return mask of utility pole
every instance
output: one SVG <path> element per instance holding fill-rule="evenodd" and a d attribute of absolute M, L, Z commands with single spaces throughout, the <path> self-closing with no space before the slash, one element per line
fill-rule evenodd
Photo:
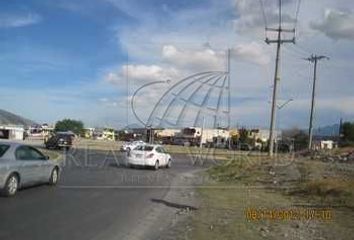
<path fill-rule="evenodd" d="M 308 149 L 311 150 L 312 148 L 313 129 L 313 119 L 315 104 L 316 83 L 317 73 L 317 64 L 319 60 L 324 59 L 329 59 L 329 57 L 321 55 L 321 56 L 311 54 L 313 55 L 309 56 L 311 57 L 304 59 L 314 64 L 313 78 L 312 93 L 311 109 L 310 114 L 309 129 L 308 133 L 309 135 L 308 144 Z"/>
<path fill-rule="evenodd" d="M 277 32 L 277 36 L 278 36 L 276 40 L 271 40 L 266 37 L 265 41 L 267 44 L 276 43 L 277 45 L 275 64 L 275 70 L 273 90 L 272 104 L 271 113 L 270 127 L 269 142 L 269 156 L 273 156 L 274 146 L 274 134 L 276 118 L 277 102 L 277 90 L 278 84 L 280 81 L 279 69 L 280 59 L 281 45 L 284 43 L 291 43 L 295 44 L 295 28 L 291 29 L 283 29 L 282 26 L 282 0 L 279 0 L 279 23 L 278 28 L 270 28 L 266 27 L 265 29 L 266 31 L 270 31 Z M 294 33 L 294 37 L 291 39 L 282 39 L 282 32 L 287 32 Z"/>
<path fill-rule="evenodd" d="M 201 132 L 200 139 L 200 141 L 199 146 L 201 152 L 202 150 L 203 143 L 202 140 L 203 142 L 203 137 L 205 125 L 205 116 L 203 116 L 203 120 Z"/>

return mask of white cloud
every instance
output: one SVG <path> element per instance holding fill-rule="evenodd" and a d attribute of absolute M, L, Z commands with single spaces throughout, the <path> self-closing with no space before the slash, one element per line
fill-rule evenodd
<path fill-rule="evenodd" d="M 323 32 L 328 37 L 336 40 L 341 39 L 345 39 L 354 40 L 354 12 L 343 12 L 338 10 L 332 9 L 326 9 L 322 22 L 315 22 L 311 23 L 311 27 L 316 30 Z"/>
<path fill-rule="evenodd" d="M 264 99 L 259 101 L 248 102 L 232 108 L 235 121 L 248 124 L 268 125 L 270 106 L 266 101 L 271 98 L 274 69 L 274 61 L 275 45 L 265 45 L 264 40 L 264 22 L 260 1 L 256 0 L 232 0 L 223 2 L 210 0 L 204 6 L 169 11 L 156 17 L 146 12 L 130 14 L 137 17 L 137 23 L 134 27 L 120 28 L 119 34 L 119 42 L 128 53 L 130 61 L 139 63 L 144 66 L 156 66 L 148 71 L 137 70 L 142 74 L 136 72 L 136 78 L 142 80 L 159 80 L 162 70 L 165 72 L 172 67 L 177 72 L 177 76 L 184 76 L 201 71 L 225 69 L 225 52 L 227 48 L 232 48 L 231 77 L 231 89 L 233 98 L 246 98 Z M 352 116 L 351 109 L 341 101 L 350 102 L 349 95 L 354 85 L 350 84 L 352 69 L 346 65 L 341 64 L 339 69 L 334 62 L 344 58 L 347 65 L 354 57 L 346 50 L 352 46 L 352 42 L 337 42 L 329 41 L 327 37 L 321 34 L 316 34 L 319 29 L 314 29 L 311 23 L 316 19 L 320 19 L 326 8 L 335 9 L 353 9 L 353 1 L 344 0 L 340 2 L 331 0 L 320 1 L 302 1 L 297 27 L 297 46 L 284 46 L 288 51 L 282 51 L 281 72 L 281 83 L 279 87 L 279 97 L 285 99 L 294 98 L 294 102 L 280 114 L 285 120 L 285 113 L 292 117 L 287 118 L 293 126 L 297 124 L 301 126 L 307 123 L 308 105 L 311 91 L 309 79 L 312 75 L 312 69 L 301 58 L 314 53 L 332 56 L 326 67 L 322 62 L 318 72 L 322 82 L 318 89 L 319 96 L 318 109 L 319 114 L 337 114 L 342 113 L 346 116 Z M 283 27 L 294 28 L 294 22 L 297 0 L 283 0 Z M 277 1 L 271 0 L 262 0 L 264 4 L 268 26 L 276 26 L 278 18 Z M 148 112 L 143 98 L 156 99 L 164 92 L 160 89 L 148 92 L 135 99 L 143 112 Z M 109 79 L 121 79 L 123 70 L 119 69 L 111 72 Z M 329 36 L 336 31 L 343 32 L 343 28 L 340 26 L 325 34 Z M 332 120 L 321 118 L 321 124 L 329 124 Z M 325 20 L 315 24 L 324 28 Z M 350 26 L 354 21 L 350 20 L 346 24 Z M 210 43 L 208 47 L 202 45 L 206 42 Z M 304 100 L 300 108 L 295 107 Z M 345 84 L 345 88 L 335 87 Z M 207 5 L 212 1 L 216 5 Z M 181 78 L 170 78 L 175 81 Z M 339 23 L 345 25 L 342 19 Z M 290 125 L 284 121 L 284 126 Z M 312 51 L 307 53 L 307 48 Z M 337 18 L 345 18 L 341 15 Z M 336 83 L 332 83 L 335 77 Z M 268 37 L 273 37 L 270 33 Z"/>
<path fill-rule="evenodd" d="M 266 53 L 263 46 L 255 42 L 252 42 L 248 44 L 239 44 L 235 46 L 232 50 L 232 56 L 236 58 L 240 58 L 241 60 L 245 60 L 251 62 L 262 65 L 268 64 L 270 60 L 269 54 Z"/>
<path fill-rule="evenodd" d="M 30 13 L 26 15 L 18 15 L 4 14 L 0 15 L 0 28 L 5 28 L 22 27 L 30 25 L 35 24 L 41 21 L 43 19 L 37 14 Z"/>
<path fill-rule="evenodd" d="M 277 1 L 269 0 L 235 0 L 235 10 L 238 17 L 234 21 L 234 26 L 236 30 L 241 33 L 251 32 L 255 32 L 264 31 L 265 24 L 270 27 L 278 23 L 278 18 L 279 20 Z M 283 13 L 282 15 L 283 27 L 289 26 L 294 27 L 295 17 L 295 13 L 296 1 L 283 1 Z M 264 8 L 264 16 L 262 10 Z"/>
<path fill-rule="evenodd" d="M 173 65 L 183 68 L 193 69 L 194 71 L 219 70 L 223 70 L 224 66 L 223 67 L 225 53 L 215 51 L 210 48 L 206 48 L 201 50 L 182 50 L 172 45 L 163 45 L 162 56 L 163 58 Z"/>
<path fill-rule="evenodd" d="M 131 81 L 140 83 L 156 81 L 162 81 L 171 79 L 175 79 L 178 75 L 178 71 L 171 67 L 166 67 L 164 68 L 160 66 L 156 65 L 136 65 L 130 64 L 128 65 L 124 65 L 119 69 L 108 72 L 104 78 L 105 81 L 114 84 L 121 84 L 128 79 Z"/>

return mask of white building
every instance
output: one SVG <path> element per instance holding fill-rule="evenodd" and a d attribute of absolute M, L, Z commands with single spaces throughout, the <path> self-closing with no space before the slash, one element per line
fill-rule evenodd
<path fill-rule="evenodd" d="M 0 139 L 20 140 L 23 140 L 25 131 L 23 126 L 11 125 L 1 125 L 0 128 Z"/>
<path fill-rule="evenodd" d="M 222 129 L 204 129 L 197 127 L 193 127 L 189 128 L 186 128 L 182 129 L 178 135 L 175 136 L 186 141 L 198 143 L 200 138 L 200 140 L 202 144 L 214 143 L 215 144 L 225 144 L 227 140 L 228 140 L 230 136 L 230 132 L 228 130 Z"/>
<path fill-rule="evenodd" d="M 318 149 L 325 150 L 330 150 L 336 148 L 337 146 L 336 142 L 335 142 L 332 140 L 315 140 L 313 144 L 313 148 L 316 150 L 320 150 Z"/>
<path fill-rule="evenodd" d="M 174 137 L 180 133 L 181 131 L 181 129 L 164 129 L 160 130 L 156 130 L 156 136 L 159 137 Z"/>

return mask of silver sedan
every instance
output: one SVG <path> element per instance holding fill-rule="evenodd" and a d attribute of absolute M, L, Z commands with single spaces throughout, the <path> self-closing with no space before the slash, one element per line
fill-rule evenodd
<path fill-rule="evenodd" d="M 56 185 L 59 179 L 59 174 L 60 168 L 57 162 L 51 160 L 37 149 L 31 146 L 9 141 L 0 141 L 0 189 L 3 195 L 7 196 L 11 196 L 15 195 L 19 188 L 26 186 L 33 185 L 37 183 L 48 183 L 51 185 Z"/>

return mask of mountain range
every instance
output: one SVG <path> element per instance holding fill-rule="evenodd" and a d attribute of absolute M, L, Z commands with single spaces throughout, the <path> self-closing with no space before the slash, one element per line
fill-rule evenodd
<path fill-rule="evenodd" d="M 36 123 L 33 121 L 15 114 L 4 110 L 0 109 L 0 125 L 22 125 L 26 127 L 27 126 L 35 125 Z"/>

